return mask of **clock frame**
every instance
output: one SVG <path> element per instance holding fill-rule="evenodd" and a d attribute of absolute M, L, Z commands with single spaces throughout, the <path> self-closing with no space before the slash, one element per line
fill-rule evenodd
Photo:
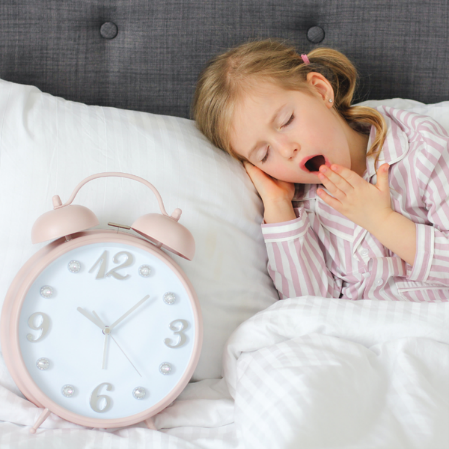
<path fill-rule="evenodd" d="M 181 214 L 181 210 L 176 208 L 171 217 L 166 213 L 159 193 L 149 182 L 133 175 L 113 172 L 93 175 L 80 182 L 68 202 L 63 206 L 58 196 L 53 197 L 54 210 L 39 217 L 33 229 L 32 238 L 34 242 L 56 238 L 41 249 L 26 262 L 15 277 L 7 293 L 3 307 L 0 324 L 0 335 L 5 362 L 13 379 L 25 397 L 44 410 L 29 432 L 34 433 L 51 412 L 67 420 L 83 426 L 101 428 L 111 428 L 127 426 L 144 421 L 149 428 L 155 429 L 152 417 L 171 404 L 182 391 L 192 377 L 200 356 L 203 336 L 202 318 L 199 302 L 191 282 L 176 262 L 163 251 L 161 247 L 190 260 L 194 252 L 194 242 L 190 232 L 177 222 Z M 30 288 L 42 272 L 51 264 L 70 251 L 85 245 L 115 243 L 132 246 L 155 256 L 177 277 L 187 295 L 193 318 L 193 334 L 190 357 L 182 374 L 172 389 L 159 401 L 141 412 L 118 418 L 95 418 L 72 412 L 55 402 L 42 391 L 31 376 L 23 358 L 20 345 L 20 315 L 25 299 Z M 119 229 L 115 231 L 101 229 L 85 230 L 99 223 L 94 214 L 84 206 L 70 205 L 79 189 L 86 183 L 100 177 L 125 177 L 139 181 L 151 188 L 157 197 L 162 214 L 148 214 L 138 219 L 131 227 L 111 224 Z M 131 229 L 139 234 L 119 228 Z"/>

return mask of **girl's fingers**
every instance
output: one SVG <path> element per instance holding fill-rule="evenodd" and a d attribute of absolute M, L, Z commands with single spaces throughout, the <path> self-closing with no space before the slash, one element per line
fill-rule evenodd
<path fill-rule="evenodd" d="M 290 182 L 277 180 L 257 167 L 245 161 L 244 160 L 243 164 L 246 171 L 256 189 L 264 202 L 272 200 L 287 199 L 292 200 L 295 192 L 295 184 Z"/>
<path fill-rule="evenodd" d="M 249 171 L 250 173 L 252 166 L 253 168 L 252 164 L 249 163 L 245 161 L 243 163 L 245 169 L 248 173 L 249 175 Z"/>
<path fill-rule="evenodd" d="M 339 206 L 341 205 L 340 201 L 339 201 L 331 196 L 326 192 L 322 189 L 320 188 L 318 189 L 317 190 L 317 194 L 322 198 L 325 203 L 332 207 L 336 210 L 339 211 Z"/>
<path fill-rule="evenodd" d="M 334 183 L 334 185 L 344 192 L 347 192 L 353 189 L 354 175 L 359 176 L 355 174 L 355 173 L 348 169 L 334 164 L 331 169 L 324 165 L 321 166 L 319 170 L 323 174 Z"/>
<path fill-rule="evenodd" d="M 377 179 L 376 186 L 380 191 L 384 192 L 389 191 L 389 182 L 388 178 L 389 164 L 385 163 L 377 170 Z"/>
<path fill-rule="evenodd" d="M 330 181 L 330 179 L 321 173 L 318 176 L 328 191 L 335 197 L 340 200 L 342 200 L 346 197 L 346 193 L 338 188 L 334 183 Z"/>
<path fill-rule="evenodd" d="M 249 163 L 248 162 L 244 162 L 244 167 L 247 173 L 253 182 L 253 183 L 258 181 L 262 176 L 263 178 L 263 173 L 260 173 L 260 170 L 256 167 Z"/>

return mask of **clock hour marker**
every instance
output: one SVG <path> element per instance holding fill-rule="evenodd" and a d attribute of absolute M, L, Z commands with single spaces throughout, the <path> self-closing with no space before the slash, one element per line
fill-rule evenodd
<path fill-rule="evenodd" d="M 176 296 L 175 294 L 171 292 L 166 292 L 163 297 L 163 301 L 167 304 L 170 305 L 174 304 L 176 300 Z"/>
<path fill-rule="evenodd" d="M 144 387 L 139 386 L 134 389 L 132 395 L 133 393 L 134 398 L 138 399 L 139 400 L 143 399 L 146 395 L 146 391 Z"/>
<path fill-rule="evenodd" d="M 81 264 L 79 261 L 75 260 L 71 260 L 68 264 L 68 270 L 72 273 L 79 273 L 81 269 Z"/>
<path fill-rule="evenodd" d="M 165 362 L 160 365 L 159 370 L 162 374 L 167 375 L 172 371 L 172 365 L 166 362 Z"/>
<path fill-rule="evenodd" d="M 113 276 L 115 279 L 122 280 L 128 279 L 131 276 L 128 274 L 125 275 L 118 273 L 118 271 L 133 264 L 134 260 L 134 256 L 129 252 L 125 251 L 121 251 L 114 255 L 113 259 L 112 259 L 115 264 L 120 263 L 124 255 L 125 259 L 120 265 L 107 271 L 108 259 L 108 252 L 106 249 L 88 272 L 91 273 L 99 266 L 98 272 L 96 278 L 97 279 L 102 279 L 106 277 Z"/>
<path fill-rule="evenodd" d="M 151 267 L 147 265 L 143 265 L 141 266 L 140 266 L 138 271 L 140 276 L 146 278 L 150 276 L 152 271 Z"/>
<path fill-rule="evenodd" d="M 165 345 L 171 348 L 177 348 L 181 346 L 186 342 L 187 338 L 183 331 L 188 328 L 188 322 L 182 319 L 178 319 L 173 321 L 169 324 L 169 328 L 174 332 L 174 334 L 179 336 L 178 342 L 174 345 L 173 342 L 169 337 L 164 340 Z"/>
<path fill-rule="evenodd" d="M 49 298 L 53 296 L 54 294 L 54 290 L 51 286 L 45 285 L 41 287 L 40 291 L 40 295 L 45 298 Z"/>
<path fill-rule="evenodd" d="M 101 396 L 99 393 L 103 386 L 104 386 L 107 391 L 113 391 L 114 389 L 113 385 L 109 383 L 105 382 L 100 384 L 95 388 L 91 394 L 90 401 L 90 405 L 93 410 L 98 413 L 104 413 L 110 410 L 112 406 L 112 400 L 109 396 L 102 394 Z"/>
<path fill-rule="evenodd" d="M 75 395 L 75 387 L 67 384 L 62 387 L 61 391 L 64 396 L 69 398 Z"/>
<path fill-rule="evenodd" d="M 45 358 L 39 358 L 36 363 L 37 368 L 40 370 L 46 370 L 49 368 L 50 364 L 50 363 L 49 359 Z"/>
<path fill-rule="evenodd" d="M 49 330 L 50 324 L 50 320 L 49 316 L 42 312 L 34 312 L 29 318 L 27 323 L 30 328 L 37 331 L 42 330 L 41 335 L 38 337 L 32 334 L 27 334 L 26 337 L 28 341 L 33 342 L 37 342 L 44 338 Z"/>

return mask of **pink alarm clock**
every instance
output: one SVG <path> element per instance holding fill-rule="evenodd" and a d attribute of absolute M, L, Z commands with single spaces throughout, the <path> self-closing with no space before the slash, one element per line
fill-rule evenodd
<path fill-rule="evenodd" d="M 162 249 L 170 251 L 191 261 L 196 247 L 191 233 L 178 222 L 182 211 L 178 208 L 169 216 L 155 187 L 144 179 L 126 173 L 102 173 L 85 178 L 75 189 L 68 201 L 64 205 L 58 196 L 53 197 L 54 209 L 40 216 L 32 228 L 32 243 L 54 240 L 34 255 L 19 271 L 7 293 L 1 317 L 1 344 L 6 364 L 15 382 L 25 396 L 44 411 L 29 432 L 34 433 L 51 412 L 71 422 L 88 427 L 105 428 L 126 426 L 145 421 L 148 427 L 154 429 L 152 417 L 172 403 L 189 381 L 197 365 L 202 345 L 202 321 L 199 303 L 191 283 L 178 265 Z M 103 177 L 122 177 L 140 181 L 155 193 L 162 214 L 150 213 L 139 218 L 130 226 L 109 223 L 111 230 L 86 230 L 99 224 L 97 217 L 84 206 L 71 204 L 80 188 L 89 181 Z"/>

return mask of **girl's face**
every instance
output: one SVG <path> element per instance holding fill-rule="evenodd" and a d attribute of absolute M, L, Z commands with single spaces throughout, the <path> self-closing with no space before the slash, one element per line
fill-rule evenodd
<path fill-rule="evenodd" d="M 274 178 L 288 182 L 310 184 L 320 184 L 321 182 L 317 175 L 319 167 L 323 163 L 329 166 L 334 163 L 351 169 L 351 154 L 366 153 L 367 138 L 362 142 L 359 136 L 335 110 L 329 100 L 334 99 L 332 87 L 325 77 L 317 73 L 313 72 L 308 74 L 307 81 L 312 91 L 311 94 L 295 91 L 287 91 L 271 83 L 259 83 L 237 104 L 232 124 L 230 137 L 232 148 L 250 162 Z"/>

